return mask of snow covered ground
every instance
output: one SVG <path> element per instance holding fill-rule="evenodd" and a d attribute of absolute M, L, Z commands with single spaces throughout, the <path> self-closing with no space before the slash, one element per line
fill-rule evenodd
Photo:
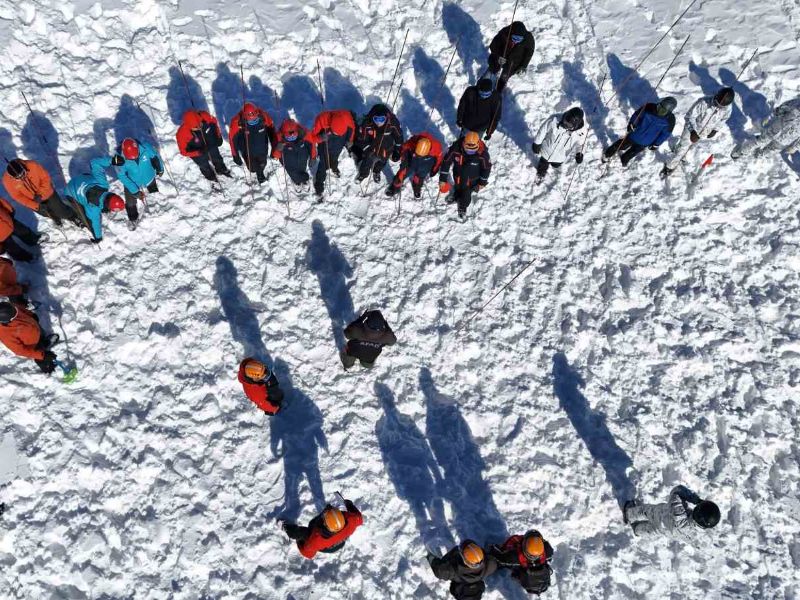
<path fill-rule="evenodd" d="M 249 100 L 310 125 L 320 107 L 315 61 L 320 60 L 328 106 L 363 111 L 387 94 L 406 28 L 410 29 L 396 111 L 407 131 L 431 130 L 451 142 L 458 96 L 484 67 L 488 40 L 510 19 L 514 3 L 485 1 L 355 0 L 268 3 L 42 2 L 0 2 L 0 149 L 54 166 L 53 147 L 67 178 L 128 134 L 154 132 L 180 191 L 164 182 L 139 230 L 131 234 L 121 219 L 109 219 L 103 246 L 93 247 L 75 229 L 53 235 L 41 261 L 23 269 L 45 322 L 64 335 L 82 374 L 72 387 L 37 375 L 34 367 L 0 353 L 0 500 L 9 506 L 0 523 L 0 598 L 224 598 L 305 599 L 446 598 L 448 585 L 433 578 L 424 560 L 424 543 L 449 543 L 468 536 L 490 543 L 537 526 L 556 547 L 554 585 L 546 597 L 681 599 L 800 598 L 800 478 L 796 390 L 800 382 L 798 157 L 769 156 L 733 164 L 727 156 L 732 144 L 751 135 L 776 104 L 799 96 L 798 47 L 800 8 L 797 1 L 701 0 L 614 99 L 612 92 L 689 2 L 644 0 L 522 0 L 516 16 L 534 30 L 538 47 L 528 76 L 511 80 L 500 132 L 492 139 L 493 177 L 467 224 L 456 223 L 444 207 L 403 194 L 400 210 L 380 193 L 361 198 L 349 160 L 323 206 L 295 197 L 287 207 L 280 177 L 252 196 L 240 171 L 222 196 L 210 194 L 195 167 L 176 153 L 175 125 L 189 101 L 175 64 L 183 60 L 194 100 L 226 121 L 241 107 L 240 64 Z M 761 53 L 735 85 L 738 109 L 716 144 L 689 154 L 689 176 L 713 149 L 718 159 L 693 195 L 679 171 L 667 191 L 658 176 L 660 152 L 598 181 L 600 147 L 622 130 L 632 108 L 655 97 L 653 88 L 685 37 L 692 34 L 685 50 L 658 90 L 678 97 L 680 114 L 699 96 L 731 82 L 757 46 Z M 724 518 L 705 547 L 634 539 L 621 521 L 618 502 L 635 492 L 646 500 L 662 500 L 679 481 L 719 502 Z M 573 165 L 534 191 L 529 144 L 542 119 L 577 102 L 585 108 L 592 129 L 586 158 L 566 203 L 563 196 Z M 339 489 L 364 510 L 366 521 L 341 553 L 309 562 L 272 526 L 275 515 L 306 520 Z M 368 306 L 381 308 L 400 338 L 371 372 L 343 372 L 335 354 L 343 326 Z M 271 421 L 246 401 L 234 376 L 241 357 L 268 356 L 292 400 L 287 411 Z M 533 267 L 464 330 L 454 329 L 534 257 Z M 508 578 L 494 577 L 486 599 L 524 597 Z M 437 92 L 455 42 L 457 52 L 445 89 Z M 29 118 L 21 90 L 37 112 Z"/>

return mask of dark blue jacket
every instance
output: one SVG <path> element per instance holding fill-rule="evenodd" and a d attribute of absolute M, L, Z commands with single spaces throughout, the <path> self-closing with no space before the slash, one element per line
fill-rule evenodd
<path fill-rule="evenodd" d="M 629 121 L 628 128 L 628 140 L 636 144 L 643 146 L 657 146 L 668 140 L 675 126 L 675 116 L 671 113 L 662 117 L 657 114 L 656 108 L 657 104 L 649 103 L 637 109 Z"/>

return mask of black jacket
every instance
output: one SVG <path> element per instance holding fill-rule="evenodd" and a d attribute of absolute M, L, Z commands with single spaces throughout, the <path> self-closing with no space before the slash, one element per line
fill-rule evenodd
<path fill-rule="evenodd" d="M 272 129 L 263 120 L 255 125 L 249 125 L 241 116 L 240 128 L 234 138 L 234 142 L 237 153 L 241 159 L 247 162 L 249 157 L 266 161 L 269 155 L 269 145 L 272 139 L 273 133 Z"/>
<path fill-rule="evenodd" d="M 346 350 L 349 355 L 368 363 L 374 362 L 381 353 L 384 346 L 396 344 L 397 338 L 380 312 L 376 310 L 363 313 L 359 318 L 348 325 L 343 332 L 348 340 Z M 381 320 L 384 327 L 380 330 L 375 330 L 366 326 L 366 322 L 370 315 L 377 315 Z"/>
<path fill-rule="evenodd" d="M 527 68 L 533 56 L 535 49 L 535 41 L 533 36 L 524 26 L 521 22 L 516 22 L 509 26 L 504 27 L 495 37 L 490 44 L 490 53 L 497 57 L 501 57 L 505 56 L 507 63 L 505 68 L 511 76 L 522 70 Z M 520 43 L 516 44 L 510 41 L 510 33 L 522 35 L 524 39 Z"/>
<path fill-rule="evenodd" d="M 485 588 L 484 580 L 498 570 L 498 563 L 494 557 L 487 554 L 481 567 L 474 569 L 467 567 L 462 560 L 458 547 L 456 547 L 440 558 L 429 556 L 429 562 L 435 576 L 440 579 L 451 581 L 450 592 L 458 600 L 477 600 L 481 598 Z"/>
<path fill-rule="evenodd" d="M 440 170 L 440 182 L 447 182 L 452 169 L 453 180 L 456 188 L 474 188 L 479 185 L 487 185 L 491 170 L 491 162 L 488 150 L 482 141 L 479 150 L 474 154 L 468 154 L 463 150 L 461 138 L 452 144 L 445 157 Z"/>
<path fill-rule="evenodd" d="M 404 138 L 400 124 L 396 116 L 390 112 L 385 124 L 379 128 L 373 121 L 376 106 L 363 118 L 357 130 L 354 144 L 366 155 L 374 154 L 383 159 L 388 159 L 392 154 L 399 153 L 403 143 Z"/>
<path fill-rule="evenodd" d="M 460 100 L 457 113 L 457 125 L 467 130 L 492 134 L 496 128 L 502 116 L 502 95 L 495 90 L 489 98 L 482 100 L 476 86 L 470 86 L 465 91 Z"/>

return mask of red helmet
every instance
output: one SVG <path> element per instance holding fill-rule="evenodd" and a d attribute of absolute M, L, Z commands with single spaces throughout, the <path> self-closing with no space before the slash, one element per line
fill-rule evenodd
<path fill-rule="evenodd" d="M 123 140 L 121 145 L 122 155 L 127 159 L 134 160 L 139 157 L 139 145 L 137 141 L 131 138 L 127 138 Z"/>
<path fill-rule="evenodd" d="M 121 211 L 125 209 L 125 203 L 123 199 L 119 196 L 110 192 L 107 199 L 107 204 L 109 211 L 113 212 L 117 212 Z"/>
<path fill-rule="evenodd" d="M 242 113 L 246 120 L 254 120 L 260 116 L 260 112 L 258 108 L 253 104 L 249 102 L 245 102 L 243 106 Z"/>
<path fill-rule="evenodd" d="M 290 119 L 287 119 L 282 126 L 282 130 L 283 136 L 286 141 L 294 142 L 298 139 L 300 132 L 300 128 L 298 123 Z"/>

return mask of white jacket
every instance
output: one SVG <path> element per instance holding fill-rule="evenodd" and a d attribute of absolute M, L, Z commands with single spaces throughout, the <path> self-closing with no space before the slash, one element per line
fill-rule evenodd
<path fill-rule="evenodd" d="M 685 117 L 685 126 L 691 131 L 695 131 L 701 137 L 707 137 L 712 131 L 719 130 L 724 123 L 729 119 L 732 113 L 733 104 L 722 107 L 718 107 L 713 104 L 713 96 L 707 96 L 699 99 L 692 105 Z"/>
<path fill-rule="evenodd" d="M 557 115 L 550 118 L 543 124 L 534 140 L 534 144 L 541 145 L 540 156 L 550 163 L 564 163 L 574 148 L 576 133 L 559 126 L 561 115 Z"/>

